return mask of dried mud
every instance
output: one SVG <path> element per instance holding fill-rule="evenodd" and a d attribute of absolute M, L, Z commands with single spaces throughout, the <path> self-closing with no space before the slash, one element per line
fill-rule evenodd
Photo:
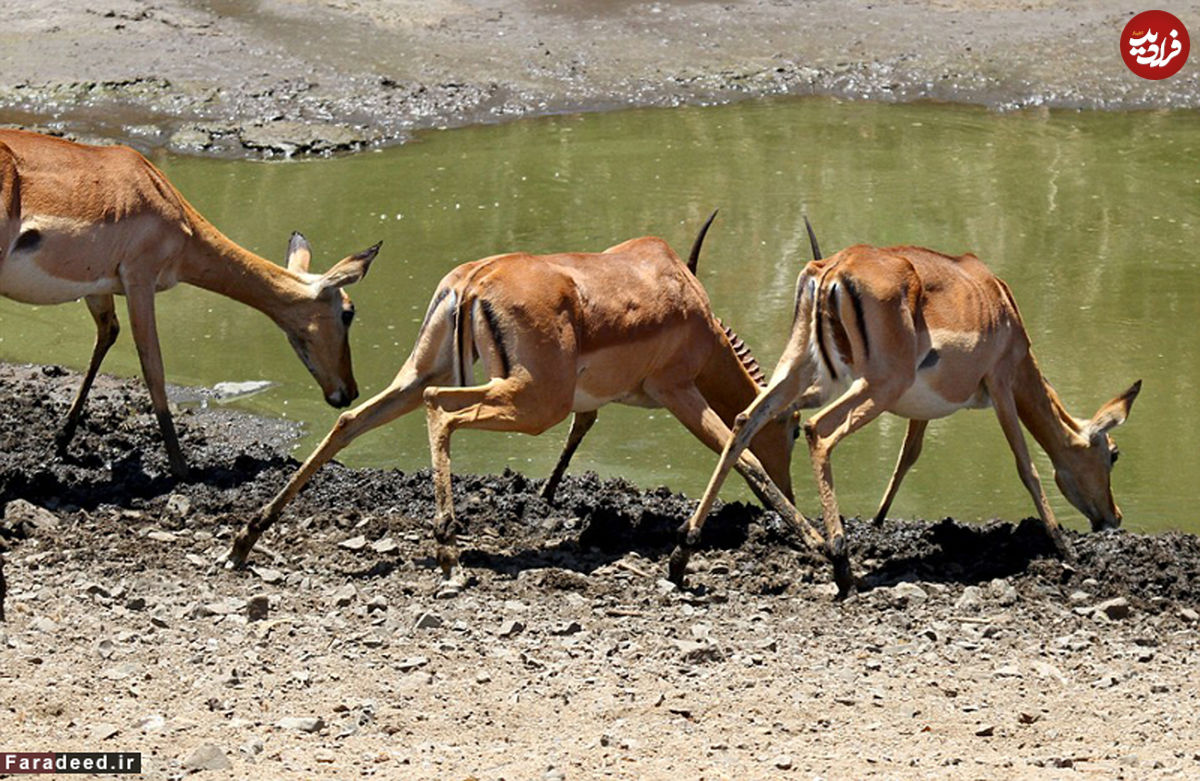
<path fill-rule="evenodd" d="M 0 545 L 6 547 L 9 622 L 0 627 L 0 733 L 6 744 L 49 750 L 142 750 L 150 778 L 229 774 L 238 777 L 529 778 L 788 777 L 1072 777 L 1080 771 L 1136 778 L 1200 772 L 1194 741 L 1200 544 L 1194 535 L 1074 534 L 1079 559 L 1067 566 L 1053 558 L 1035 521 L 978 526 L 946 521 L 848 522 L 853 555 L 866 586 L 843 604 L 834 601 L 827 564 L 797 546 L 773 514 L 739 503 L 721 506 L 708 523 L 686 592 L 661 580 L 677 529 L 693 502 L 665 488 L 647 491 L 589 474 L 569 476 L 553 506 L 536 496 L 540 480 L 519 473 L 455 478 L 469 586 L 458 598 L 438 601 L 429 527 L 434 500 L 429 474 L 327 467 L 260 542 L 247 571 L 227 572 L 216 564 L 238 527 L 280 487 L 297 463 L 285 454 L 289 427 L 214 406 L 182 409 L 176 419 L 194 472 L 186 482 L 170 479 L 145 394 L 136 382 L 101 377 L 69 458 L 53 457 L 53 439 L 79 377 L 56 367 L 2 365 L 0 386 L 7 402 L 0 414 Z"/>

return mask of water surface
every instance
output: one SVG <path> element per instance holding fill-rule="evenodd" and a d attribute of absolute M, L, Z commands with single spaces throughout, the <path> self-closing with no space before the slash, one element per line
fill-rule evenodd
<path fill-rule="evenodd" d="M 826 253 L 856 242 L 923 244 L 948 253 L 975 252 L 1013 287 L 1043 368 L 1074 414 L 1084 417 L 1139 377 L 1146 383 L 1128 424 L 1114 433 L 1123 451 L 1113 482 L 1131 529 L 1200 528 L 1190 507 L 1200 472 L 1200 433 L 1194 410 L 1199 373 L 1200 267 L 1193 241 L 1200 218 L 1200 119 L 1195 112 L 998 114 L 974 108 L 856 103 L 806 99 L 556 117 L 426 134 L 405 147 L 329 160 L 265 164 L 171 157 L 155 160 L 186 196 L 231 238 L 268 257 L 282 260 L 289 232 L 301 229 L 315 245 L 315 270 L 383 238 L 385 247 L 366 280 L 350 290 L 360 313 L 352 334 L 356 370 L 364 398 L 384 387 L 404 360 L 438 279 L 457 263 L 504 251 L 599 250 L 635 235 L 660 234 L 683 253 L 711 208 L 722 208 L 701 259 L 700 274 L 719 314 L 747 340 L 769 372 L 785 341 L 796 274 L 809 257 L 801 215 L 811 215 Z M 269 378 L 280 385 L 240 404 L 246 409 L 302 420 L 309 431 L 296 455 L 304 456 L 336 418 L 278 330 L 263 316 L 204 291 L 181 286 L 157 299 L 168 379 L 184 385 Z M 892 508 L 898 517 L 1020 518 L 1034 513 L 993 413 L 967 410 L 930 426 L 923 454 Z M 665 412 L 605 407 L 573 466 L 699 495 L 716 460 Z M 83 304 L 40 309 L 0 300 L 0 359 L 86 365 L 94 331 Z M 905 421 L 887 416 L 840 445 L 834 459 L 838 491 L 846 514 L 873 513 L 901 444 Z M 496 471 L 508 466 L 539 477 L 549 472 L 565 434 L 565 425 L 539 437 L 463 431 L 454 440 L 455 470 Z M 428 465 L 424 415 L 418 413 L 362 438 L 341 456 L 346 463 L 414 469 Z M 815 513 L 817 503 L 806 456 L 799 450 L 793 468 L 800 508 Z M 104 365 L 109 372 L 135 376 L 138 361 L 127 331 Z M 1054 509 L 1075 529 L 1087 525 L 1053 487 L 1049 462 L 1037 452 Z M 730 481 L 725 498 L 748 498 L 741 484 Z"/>

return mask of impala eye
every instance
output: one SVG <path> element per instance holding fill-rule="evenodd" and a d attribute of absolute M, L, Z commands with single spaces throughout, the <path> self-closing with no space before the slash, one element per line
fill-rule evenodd
<path fill-rule="evenodd" d="M 349 327 L 353 321 L 355 316 L 355 311 L 353 307 L 342 310 L 342 322 L 345 327 Z"/>
<path fill-rule="evenodd" d="M 1111 460 L 1110 463 L 1115 464 L 1119 458 L 1120 452 L 1118 447 L 1114 446 L 1110 451 Z"/>

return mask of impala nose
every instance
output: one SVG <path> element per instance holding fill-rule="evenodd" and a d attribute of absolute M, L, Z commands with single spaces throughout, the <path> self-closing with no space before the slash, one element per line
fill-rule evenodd
<path fill-rule="evenodd" d="M 326 399 L 327 403 L 336 408 L 343 408 L 348 406 L 357 394 L 352 395 L 348 393 L 343 389 L 339 389 L 331 393 L 326 395 Z"/>

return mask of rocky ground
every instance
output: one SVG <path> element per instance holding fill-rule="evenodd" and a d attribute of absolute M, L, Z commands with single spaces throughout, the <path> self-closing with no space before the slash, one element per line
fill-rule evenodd
<path fill-rule="evenodd" d="M 144 149 L 163 146 L 182 152 L 245 155 L 318 154 L 404 140 L 414 129 L 496 121 L 528 115 L 630 106 L 725 101 L 760 95 L 815 94 L 888 101 L 926 99 L 980 103 L 999 108 L 1044 106 L 1123 108 L 1200 107 L 1200 82 L 1191 63 L 1176 77 L 1152 83 L 1128 73 L 1118 54 L 1122 26 L 1138 8 L 1116 0 L 1064 4 L 1047 0 L 693 0 L 675 2 L 526 0 L 181 0 L 59 0 L 53 3 L 0 3 L 0 122 L 36 127 L 84 138 L 116 138 Z M 1200 1 L 1172 3 L 1171 10 L 1196 30 Z"/>
<path fill-rule="evenodd" d="M 472 582 L 458 598 L 438 600 L 431 551 L 432 486 L 428 474 L 327 467 L 266 537 L 245 572 L 227 572 L 215 564 L 239 525 L 279 487 L 296 463 L 281 453 L 287 427 L 215 407 L 182 409 L 177 419 L 195 473 L 184 483 L 169 478 L 145 394 L 137 383 L 102 377 L 69 458 L 53 458 L 51 442 L 79 377 L 56 367 L 0 366 L 0 490 L 8 620 L 0 629 L 0 747 L 8 750 L 140 750 L 148 777 L 489 779 L 694 778 L 1188 778 L 1200 774 L 1196 669 L 1200 661 L 1200 539 L 1185 534 L 1077 536 L 1078 560 L 1068 566 L 1050 557 L 1035 522 L 970 526 L 953 522 L 848 522 L 864 590 L 835 603 L 827 566 L 796 546 L 774 516 L 741 504 L 726 505 L 711 519 L 686 592 L 662 580 L 673 534 L 692 502 L 664 488 L 647 492 L 586 475 L 569 478 L 554 506 L 537 499 L 538 481 L 515 473 L 456 480 L 457 507 L 470 526 L 464 557 Z"/>

